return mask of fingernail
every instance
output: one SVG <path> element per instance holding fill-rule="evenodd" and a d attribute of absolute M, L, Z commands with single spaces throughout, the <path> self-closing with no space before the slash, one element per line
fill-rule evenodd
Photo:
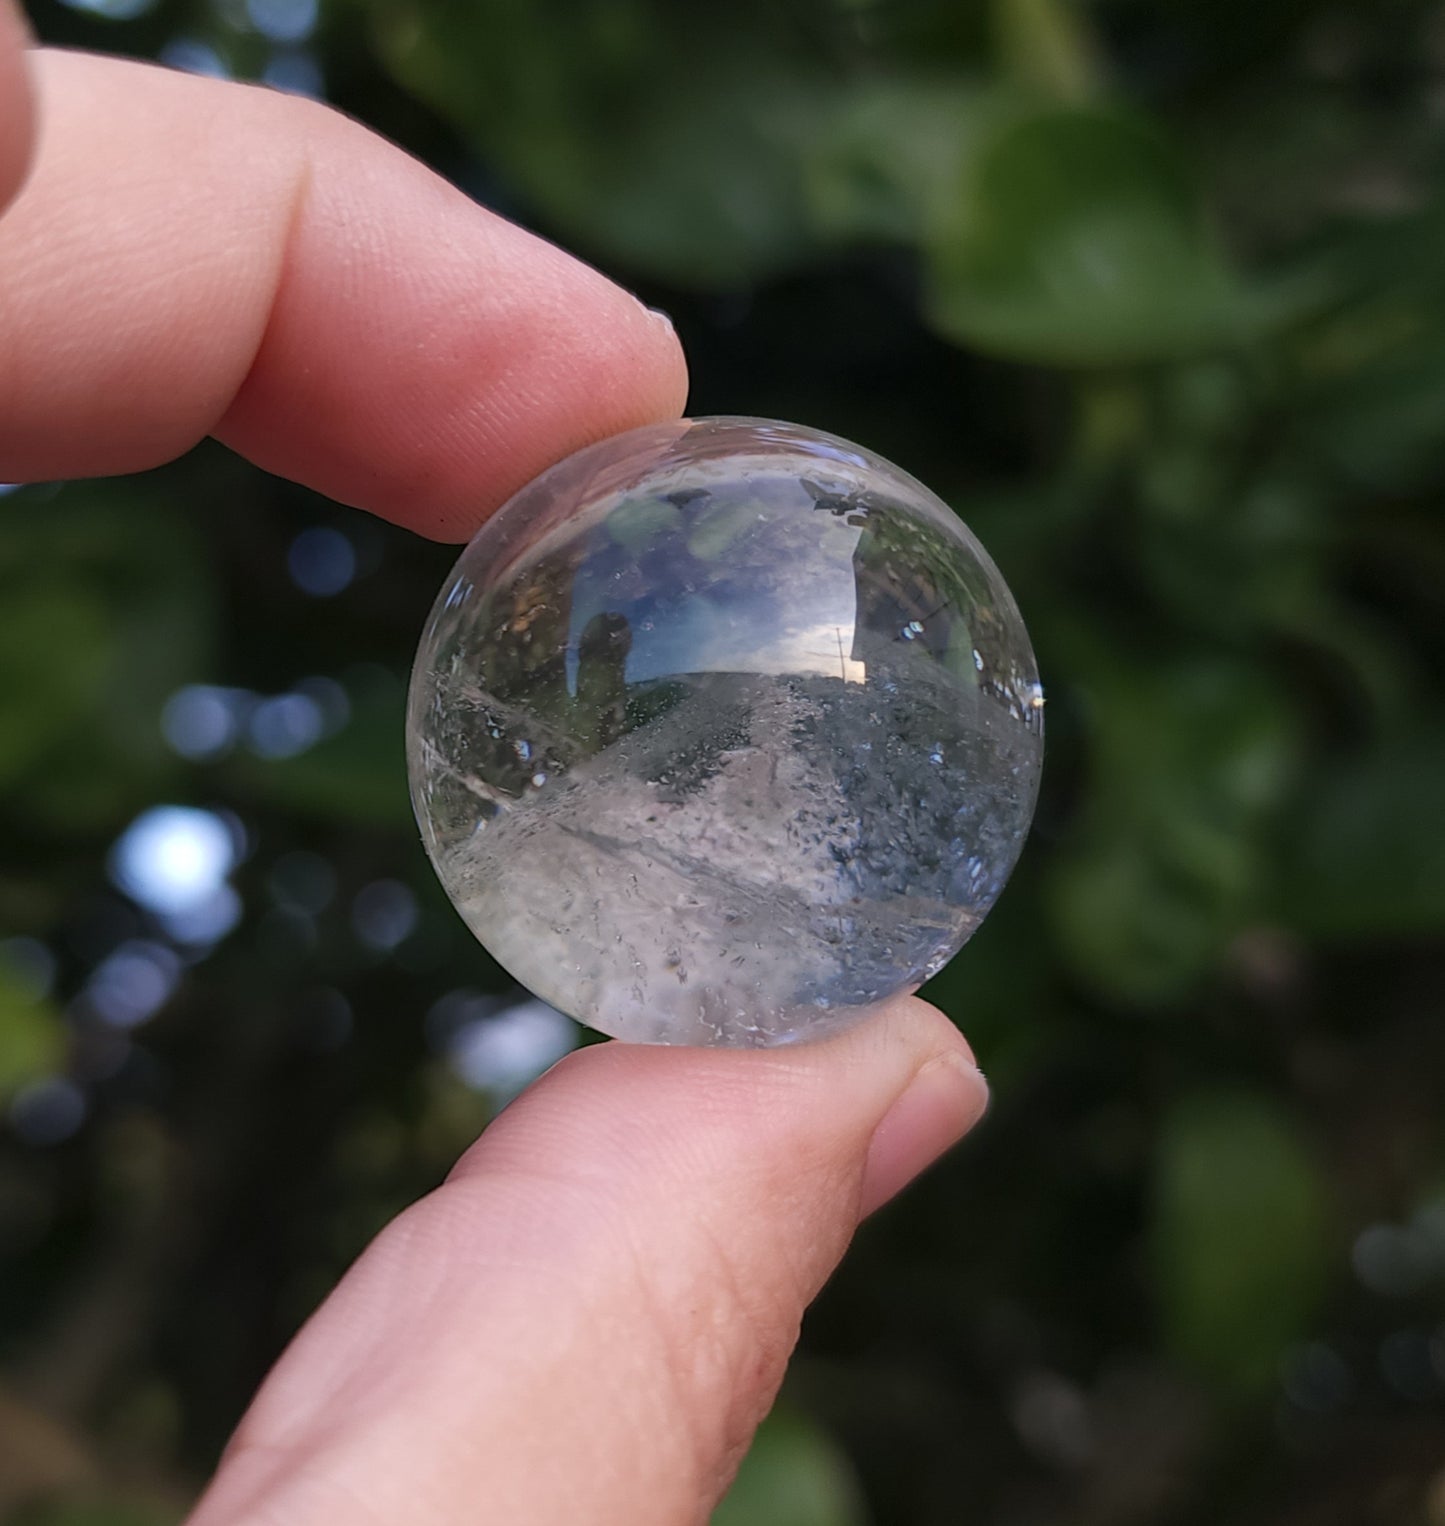
<path fill-rule="evenodd" d="M 931 1060 L 919 1071 L 879 1124 L 870 1145 L 863 1178 L 861 1213 L 866 1216 L 888 1201 L 969 1131 L 987 1109 L 988 1087 L 981 1073 L 960 1053 L 948 1053 Z"/>
<path fill-rule="evenodd" d="M 655 322 L 675 334 L 676 327 L 672 317 L 663 309 L 656 307 L 646 307 L 646 313 Z"/>

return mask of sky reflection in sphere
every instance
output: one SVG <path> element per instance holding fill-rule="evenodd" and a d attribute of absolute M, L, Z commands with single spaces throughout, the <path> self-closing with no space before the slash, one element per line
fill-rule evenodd
<path fill-rule="evenodd" d="M 976 927 L 1012 870 L 1032 813 L 1042 755 L 1042 692 L 1023 622 L 995 566 L 948 507 L 895 466 L 831 436 L 769 421 L 715 419 L 648 427 L 583 450 L 522 491 L 476 536 L 438 600 L 417 658 L 409 707 L 409 755 L 416 812 L 440 878 L 474 932 L 517 979 L 548 1003 L 614 1036 L 651 1041 L 769 1045 L 829 1030 L 937 971 Z"/>

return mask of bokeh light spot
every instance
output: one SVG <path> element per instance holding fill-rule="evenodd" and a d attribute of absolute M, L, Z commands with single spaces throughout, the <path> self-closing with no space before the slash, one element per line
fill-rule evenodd
<path fill-rule="evenodd" d="M 346 690 L 340 682 L 328 676 L 315 675 L 303 679 L 294 686 L 294 692 L 312 701 L 320 710 L 325 735 L 330 736 L 345 727 L 351 717 L 351 702 Z"/>
<path fill-rule="evenodd" d="M 315 28 L 318 15 L 318 0 L 246 0 L 246 14 L 254 29 L 272 41 L 294 43 L 309 37 Z"/>
<path fill-rule="evenodd" d="M 1312 1413 L 1326 1413 L 1340 1409 L 1350 1398 L 1354 1385 L 1350 1368 L 1340 1354 L 1324 1342 L 1314 1341 L 1303 1345 L 1290 1354 L 1283 1365 L 1281 1384 L 1286 1398 L 1299 1409 Z"/>
<path fill-rule="evenodd" d="M 0 966 L 11 985 L 18 988 L 19 994 L 30 1001 L 40 1001 L 51 994 L 56 976 L 56 960 L 50 949 L 39 940 L 29 936 L 19 935 L 0 940 Z"/>
<path fill-rule="evenodd" d="M 1011 1413 L 1015 1428 L 1022 1439 L 1036 1454 L 1057 1466 L 1068 1468 L 1080 1467 L 1087 1462 L 1093 1450 L 1092 1428 L 1086 1397 L 1077 1387 L 1059 1374 L 1041 1371 L 1028 1374 L 1019 1384 L 1013 1398 Z"/>
<path fill-rule="evenodd" d="M 554 1008 L 540 1000 L 532 999 L 464 1021 L 450 1036 L 447 1059 L 458 1076 L 470 1086 L 505 1096 L 514 1095 L 576 1046 L 578 1027 Z"/>
<path fill-rule="evenodd" d="M 244 712 L 249 706 L 249 697 L 245 692 L 212 685 L 187 685 L 170 696 L 162 712 L 161 727 L 167 742 L 178 755 L 193 761 L 208 761 L 225 755 L 235 744 L 242 729 Z"/>
<path fill-rule="evenodd" d="M 381 952 L 391 952 L 416 929 L 419 913 L 415 895 L 409 887 L 399 881 L 384 879 L 369 883 L 359 891 L 353 904 L 352 915 L 353 927 L 359 940 L 368 947 Z"/>
<path fill-rule="evenodd" d="M 202 949 L 218 942 L 234 929 L 243 914 L 243 904 L 239 895 L 231 885 L 223 884 L 210 896 L 198 904 L 183 911 L 166 915 L 162 919 L 166 932 L 178 943 L 189 946 L 193 950 Z"/>
<path fill-rule="evenodd" d="M 1352 1264 L 1359 1281 L 1372 1292 L 1389 1297 L 1405 1297 L 1417 1291 L 1430 1274 L 1433 1265 L 1427 1238 L 1414 1229 L 1390 1224 L 1376 1224 L 1365 1229 L 1357 1238 L 1352 1249 Z"/>
<path fill-rule="evenodd" d="M 114 21 L 133 20 L 154 8 L 155 0 L 61 0 L 69 9 Z"/>
<path fill-rule="evenodd" d="M 84 1121 L 87 1110 L 86 1097 L 74 1081 L 62 1076 L 49 1076 L 31 1083 L 17 1092 L 9 1107 L 9 1117 L 12 1129 L 23 1142 L 34 1147 L 44 1147 L 58 1144 L 74 1135 Z"/>
<path fill-rule="evenodd" d="M 158 56 L 160 62 L 185 72 L 213 78 L 228 79 L 232 77 L 232 71 L 216 50 L 208 44 L 197 39 L 181 37 L 174 39 L 162 48 Z"/>
<path fill-rule="evenodd" d="M 1428 1335 L 1418 1330 L 1408 1329 L 1390 1333 L 1381 1342 L 1378 1354 L 1380 1371 L 1388 1385 L 1405 1399 L 1427 1403 L 1441 1395 L 1441 1385 L 1432 1360 L 1431 1344 Z"/>
<path fill-rule="evenodd" d="M 121 945 L 97 967 L 85 987 L 84 1004 L 103 1021 L 116 1028 L 127 1029 L 135 1027 L 151 1018 L 171 997 L 180 979 L 180 961 L 174 950 L 150 940 L 135 940 Z"/>
<path fill-rule="evenodd" d="M 253 709 L 248 726 L 248 736 L 251 748 L 260 757 L 275 760 L 293 757 L 307 750 L 322 738 L 326 730 L 325 717 L 317 701 L 304 693 L 292 692 L 263 700 Z"/>
<path fill-rule="evenodd" d="M 302 591 L 314 597 L 323 598 L 337 595 L 350 585 L 356 574 L 356 552 L 351 540 L 342 532 L 331 527 L 315 526 L 303 530 L 295 537 L 288 552 L 287 565 L 291 578 Z"/>
<path fill-rule="evenodd" d="M 311 54 L 303 51 L 286 51 L 276 54 L 266 65 L 261 76 L 262 82 L 284 92 L 319 99 L 325 95 L 325 79 L 320 64 Z"/>
<path fill-rule="evenodd" d="M 234 835 L 224 819 L 214 812 L 192 807 L 164 805 L 147 810 L 130 825 L 115 844 L 110 857 L 111 878 L 124 893 L 146 909 L 163 916 L 180 916 L 202 907 L 221 889 L 236 860 Z"/>

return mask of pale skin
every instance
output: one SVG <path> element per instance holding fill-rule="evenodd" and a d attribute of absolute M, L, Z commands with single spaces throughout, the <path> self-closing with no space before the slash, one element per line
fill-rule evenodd
<path fill-rule="evenodd" d="M 937 1010 L 909 997 L 837 1039 L 776 1052 L 722 1052 L 602 1045 L 571 1055 L 505 1111 L 434 1192 L 401 1215 L 370 1246 L 280 1360 L 243 1418 L 191 1526 L 476 1526 L 692 1526 L 705 1521 L 777 1391 L 804 1312 L 859 1224 L 969 1129 L 985 1110 L 986 1087 L 961 1036 Z M 0 6 L 0 482 L 141 471 L 213 435 L 265 468 L 437 539 L 462 540 L 519 485 L 581 443 L 681 413 L 687 373 L 672 328 L 588 267 L 487 212 L 365 129 L 312 102 L 113 60 L 35 50 L 9 0 Z"/>

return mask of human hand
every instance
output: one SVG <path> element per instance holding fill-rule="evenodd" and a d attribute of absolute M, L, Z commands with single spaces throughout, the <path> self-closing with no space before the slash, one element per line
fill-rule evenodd
<path fill-rule="evenodd" d="M 958 1137 L 983 1111 L 985 1087 L 953 1026 L 922 1002 L 907 1000 L 827 1043 L 757 1053 L 599 1045 L 572 1055 L 502 1114 L 439 1189 L 384 1230 L 282 1358 L 244 1420 L 192 1525 L 505 1522 L 539 1526 L 677 1526 L 705 1520 L 775 1393 L 805 1306 L 834 1267 L 857 1223 Z M 213 433 L 263 466 L 432 536 L 461 540 L 515 488 L 579 444 L 680 411 L 686 374 L 671 328 L 591 270 L 486 212 L 359 127 L 308 101 L 99 58 L 38 53 L 22 68 L 20 23 L 0 0 L 0 203 L 16 196 L 0 222 L 0 481 L 142 470 Z"/>

